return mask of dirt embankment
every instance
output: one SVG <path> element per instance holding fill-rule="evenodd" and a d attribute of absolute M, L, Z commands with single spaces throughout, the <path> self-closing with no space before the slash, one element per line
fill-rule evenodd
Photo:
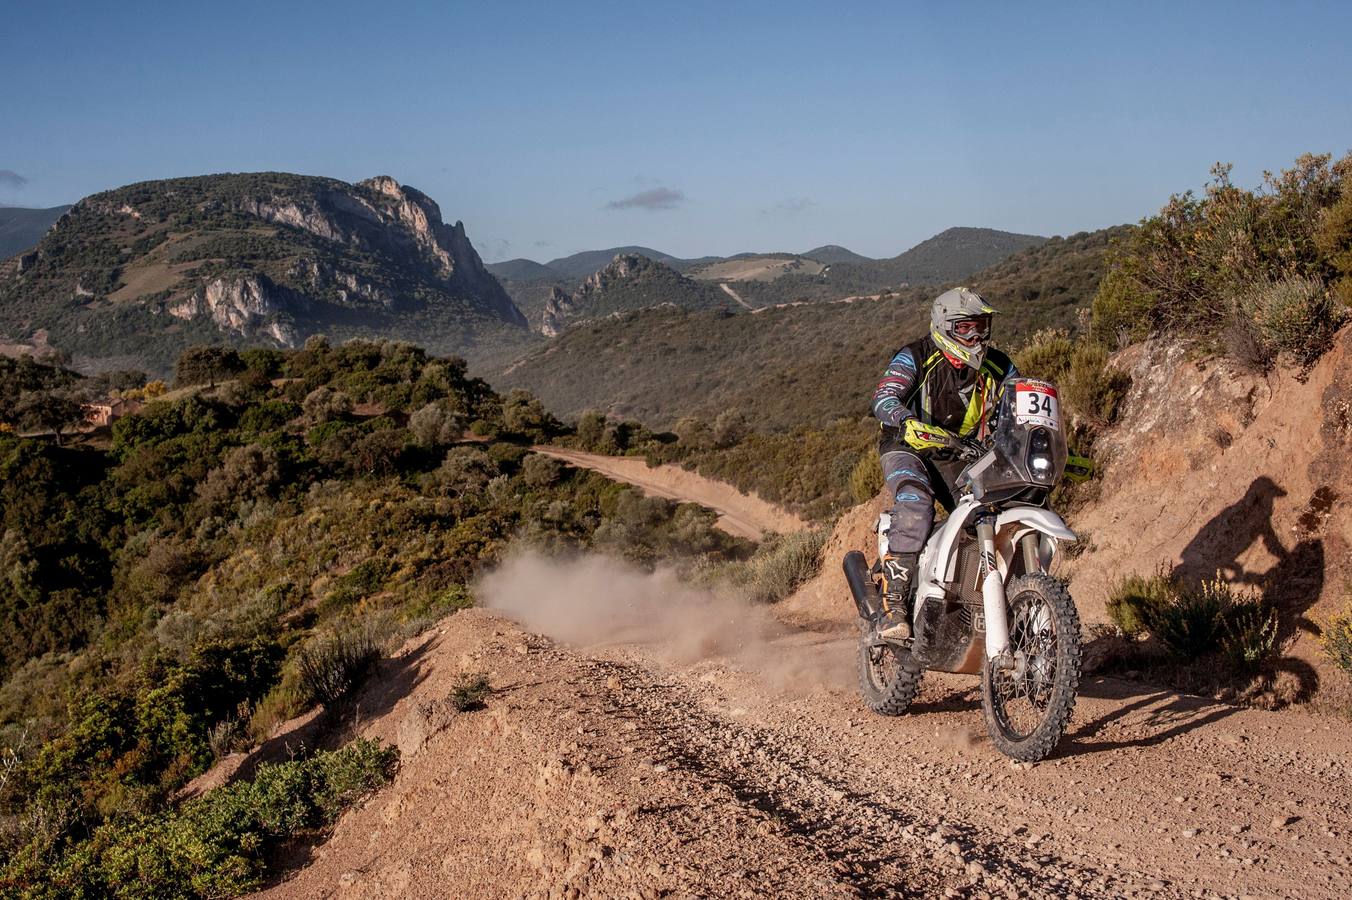
<path fill-rule="evenodd" d="M 719 513 L 718 526 L 729 533 L 758 541 L 764 532 L 790 533 L 806 527 L 806 523 L 796 515 L 764 500 L 754 494 L 746 494 L 729 484 L 702 476 L 673 465 L 649 467 L 643 458 L 609 456 L 565 448 L 537 446 L 534 450 L 576 466 L 592 469 L 610 478 L 633 485 L 650 495 L 700 504 Z"/>
<path fill-rule="evenodd" d="M 1105 619 L 1104 600 L 1113 581 L 1127 573 L 1149 574 L 1158 568 L 1191 579 L 1219 576 L 1237 586 L 1263 591 L 1278 603 L 1282 625 L 1284 694 L 1305 698 L 1342 679 L 1318 650 L 1318 622 L 1347 603 L 1352 520 L 1347 514 L 1352 485 L 1352 330 L 1345 329 L 1330 352 L 1308 373 L 1280 371 L 1263 376 L 1242 372 L 1223 362 L 1193 360 L 1182 346 L 1152 342 L 1125 350 L 1117 362 L 1134 378 L 1122 420 L 1095 451 L 1107 460 L 1098 498 L 1071 521 L 1090 549 L 1066 567 L 1078 605 L 1089 621 Z"/>

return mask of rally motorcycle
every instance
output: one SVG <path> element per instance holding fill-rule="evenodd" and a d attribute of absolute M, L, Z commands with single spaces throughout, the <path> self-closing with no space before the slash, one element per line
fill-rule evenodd
<path fill-rule="evenodd" d="M 859 681 L 863 698 L 873 712 L 901 716 L 915 699 L 924 669 L 981 675 L 982 717 L 998 750 L 1019 761 L 1036 761 L 1048 756 L 1064 734 L 1076 699 L 1081 667 L 1081 633 L 1077 610 L 1064 583 L 1049 574 L 1059 543 L 1076 539 L 1074 534 L 1047 504 L 1052 490 L 1065 473 L 1068 457 L 1056 388 L 1047 382 L 1017 378 L 1006 383 L 990 439 L 966 444 L 962 459 L 968 461 L 954 482 L 955 509 L 932 531 L 920 556 L 912 612 L 912 638 L 881 639 L 875 627 L 881 608 L 881 572 L 878 563 L 870 569 L 862 552 L 850 551 L 842 563 L 863 627 L 858 646 Z M 886 513 L 878 525 L 878 556 L 887 552 Z"/>

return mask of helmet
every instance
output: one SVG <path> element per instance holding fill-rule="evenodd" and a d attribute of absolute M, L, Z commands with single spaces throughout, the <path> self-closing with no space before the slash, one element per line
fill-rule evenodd
<path fill-rule="evenodd" d="M 931 334 L 936 343 L 956 364 L 978 369 L 982 366 L 991 334 L 991 317 L 996 311 L 983 300 L 980 295 L 966 287 L 957 287 L 944 292 L 932 302 Z"/>

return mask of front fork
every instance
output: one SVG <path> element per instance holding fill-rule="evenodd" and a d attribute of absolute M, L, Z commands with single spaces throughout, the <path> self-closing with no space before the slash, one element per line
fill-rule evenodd
<path fill-rule="evenodd" d="M 983 608 L 985 623 L 985 648 L 987 659 L 1003 664 L 1008 660 L 1009 639 L 1006 592 L 997 564 L 994 527 L 995 515 L 982 513 L 978 517 L 975 524 L 983 577 L 982 586 Z"/>

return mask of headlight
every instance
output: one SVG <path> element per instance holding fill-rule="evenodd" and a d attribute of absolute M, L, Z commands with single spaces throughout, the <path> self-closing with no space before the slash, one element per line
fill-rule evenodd
<path fill-rule="evenodd" d="M 1030 432 L 1028 457 L 1029 465 L 1034 478 L 1041 481 L 1049 481 L 1052 476 L 1051 440 L 1047 430 L 1040 428 L 1035 428 Z"/>

